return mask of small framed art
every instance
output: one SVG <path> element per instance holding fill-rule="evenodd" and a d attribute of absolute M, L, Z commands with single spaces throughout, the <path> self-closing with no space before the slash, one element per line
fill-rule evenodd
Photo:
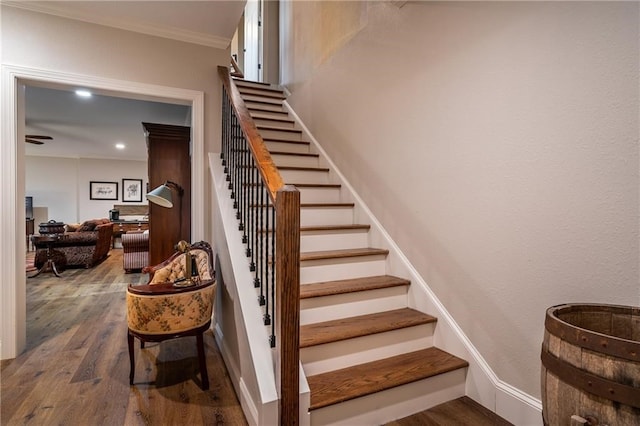
<path fill-rule="evenodd" d="M 90 181 L 90 200 L 118 200 L 118 182 L 108 182 Z"/>
<path fill-rule="evenodd" d="M 142 179 L 132 179 L 122 178 L 122 202 L 142 202 Z"/>

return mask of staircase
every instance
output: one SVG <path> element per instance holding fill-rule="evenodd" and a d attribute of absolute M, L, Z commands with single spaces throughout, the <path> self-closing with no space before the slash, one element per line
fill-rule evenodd
<path fill-rule="evenodd" d="M 235 83 L 284 181 L 299 188 L 301 198 L 301 255 L 300 259 L 301 305 L 300 357 L 310 390 L 310 425 L 339 424 L 379 424 L 403 417 L 464 395 L 467 362 L 434 346 L 433 339 L 437 318 L 409 307 L 408 289 L 411 284 L 408 280 L 387 274 L 389 250 L 370 246 L 370 224 L 355 221 L 359 216 L 357 207 L 326 165 L 283 106 L 283 91 L 265 84 L 235 79 Z"/>

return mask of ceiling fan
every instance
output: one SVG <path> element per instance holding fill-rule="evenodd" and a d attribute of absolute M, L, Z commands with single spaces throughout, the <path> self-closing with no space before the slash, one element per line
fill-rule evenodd
<path fill-rule="evenodd" d="M 41 140 L 50 140 L 54 139 L 50 136 L 42 135 L 25 135 L 25 142 L 34 144 L 39 145 L 41 145 L 45 143 Z"/>

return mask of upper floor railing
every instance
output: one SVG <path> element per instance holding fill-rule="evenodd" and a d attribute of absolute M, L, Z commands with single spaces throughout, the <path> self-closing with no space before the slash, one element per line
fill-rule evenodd
<path fill-rule="evenodd" d="M 222 142 L 221 159 L 234 203 L 238 225 L 250 269 L 254 277 L 253 283 L 238 283 L 238 285 L 254 285 L 258 293 L 258 301 L 263 308 L 264 324 L 271 328 L 270 343 L 274 351 L 276 375 L 280 397 L 280 424 L 295 425 L 299 423 L 299 326 L 300 312 L 299 304 L 300 286 L 300 193 L 294 186 L 285 185 L 227 67 L 219 67 L 218 71 L 223 84 L 222 115 Z"/>

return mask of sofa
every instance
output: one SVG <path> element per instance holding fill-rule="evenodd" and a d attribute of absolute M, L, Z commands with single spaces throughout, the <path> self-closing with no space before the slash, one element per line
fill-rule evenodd
<path fill-rule="evenodd" d="M 67 225 L 64 233 L 60 235 L 60 239 L 51 246 L 57 256 L 63 256 L 67 267 L 79 267 L 90 268 L 104 260 L 109 254 L 113 232 L 113 223 L 105 218 L 88 220 L 79 225 Z M 46 254 L 47 246 L 36 244 L 36 254 L 34 264 L 36 268 L 40 268 L 47 260 Z"/>

